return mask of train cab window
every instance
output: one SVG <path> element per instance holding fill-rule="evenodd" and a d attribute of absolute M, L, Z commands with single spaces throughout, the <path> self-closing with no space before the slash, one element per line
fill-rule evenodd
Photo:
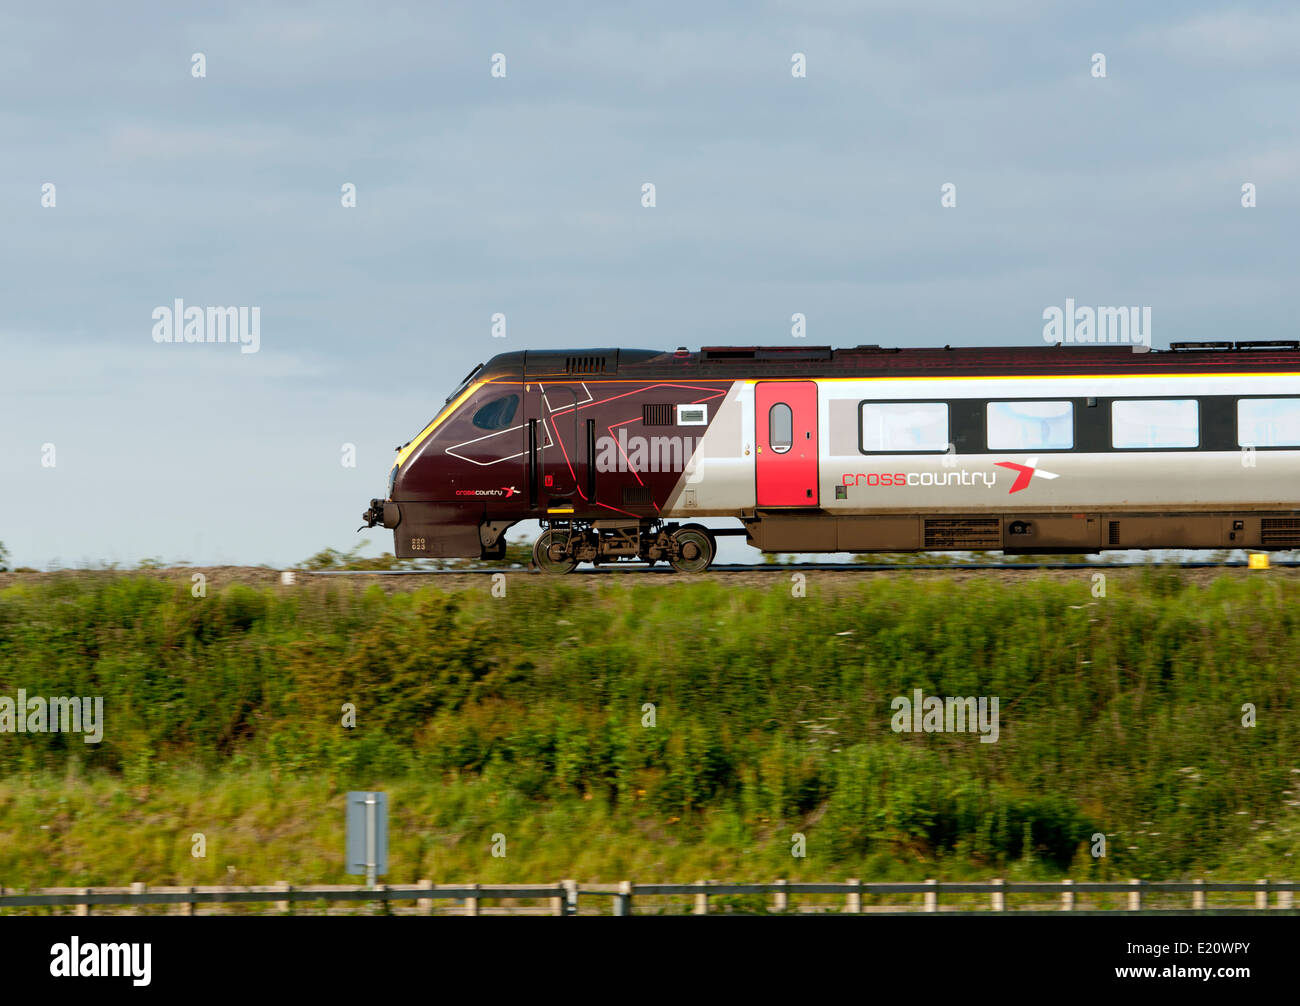
<path fill-rule="evenodd" d="M 987 434 L 987 445 L 990 450 L 1004 451 L 1070 450 L 1074 445 L 1074 428 L 1073 403 L 1068 401 L 1005 401 L 988 403 L 986 412 Z"/>
<path fill-rule="evenodd" d="M 1117 449 L 1157 449 L 1194 448 L 1199 445 L 1199 402 L 1193 399 L 1183 400 L 1162 399 L 1158 400 L 1117 400 L 1111 404 L 1112 446 Z"/>
<path fill-rule="evenodd" d="M 949 444 L 949 411 L 947 403 L 923 402 L 863 402 L 860 409 L 861 451 L 866 452 L 946 452 Z"/>
<path fill-rule="evenodd" d="M 784 453 L 790 450 L 793 443 L 793 414 L 789 404 L 777 402 L 769 409 L 769 444 L 774 453 Z"/>
<path fill-rule="evenodd" d="M 1238 434 L 1238 445 L 1244 447 L 1300 446 L 1300 398 L 1240 399 L 1237 404 Z"/>
<path fill-rule="evenodd" d="M 508 395 L 491 400 L 479 408 L 475 413 L 472 420 L 473 426 L 487 430 L 500 430 L 508 427 L 515 415 L 519 402 L 519 395 Z"/>

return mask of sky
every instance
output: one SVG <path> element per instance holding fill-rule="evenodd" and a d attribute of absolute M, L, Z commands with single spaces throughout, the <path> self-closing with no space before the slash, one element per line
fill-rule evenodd
<path fill-rule="evenodd" d="M 1300 8 L 1288 3 L 1034 3 L 1012 0 L 596 5 L 569 3 L 200 5 L 61 3 L 7 5 L 0 15 L 0 533 L 14 564 L 43 568 L 141 561 L 289 566 L 326 547 L 392 551 L 391 532 L 355 532 L 369 498 L 383 495 L 394 447 L 418 432 L 471 367 L 501 351 L 555 348 L 789 344 L 792 314 L 805 315 L 809 345 L 1042 345 L 1043 310 L 1065 304 L 1150 306 L 1155 347 L 1175 341 L 1294 338 L 1300 197 Z M 155 342 L 156 308 L 184 305 L 258 308 L 257 353 L 235 345 Z M 506 338 L 491 337 L 496 313 L 506 315 Z"/>

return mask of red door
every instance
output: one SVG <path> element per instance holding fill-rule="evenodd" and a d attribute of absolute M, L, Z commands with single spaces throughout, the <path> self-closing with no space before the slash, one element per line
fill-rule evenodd
<path fill-rule="evenodd" d="M 817 387 L 813 381 L 759 382 L 755 390 L 756 460 L 756 504 L 761 507 L 774 506 L 795 506 L 810 507 L 818 505 L 818 450 Z"/>

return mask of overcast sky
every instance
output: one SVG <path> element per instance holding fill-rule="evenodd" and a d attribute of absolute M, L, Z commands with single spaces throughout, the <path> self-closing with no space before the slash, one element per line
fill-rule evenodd
<path fill-rule="evenodd" d="M 229 5 L 211 12 L 174 3 L 5 5 L 0 21 L 0 533 L 19 565 L 164 561 L 291 564 L 326 546 L 392 550 L 390 532 L 353 533 L 368 499 L 383 494 L 393 447 L 415 434 L 472 365 L 498 352 L 534 348 L 789 343 L 792 313 L 806 314 L 809 344 L 1041 345 L 1044 308 L 1065 303 L 1151 306 L 1156 347 L 1180 340 L 1294 338 L 1300 162 L 1300 9 L 1294 4 L 1088 3 L 945 0 L 790 3 L 599 5 L 547 3 Z M 181 298 L 187 305 L 260 307 L 260 347 L 155 343 L 153 310 Z M 507 339 L 490 338 L 493 313 L 506 314 Z M 943 183 L 956 185 L 956 208 L 940 206 Z M 792 54 L 806 55 L 806 78 L 792 76 Z M 1254 183 L 1258 206 L 1242 207 L 1243 184 Z M 343 444 L 356 444 L 356 468 L 342 466 Z M 656 185 L 656 207 L 642 206 L 643 183 Z M 343 184 L 356 185 L 356 207 L 342 206 Z M 505 54 L 505 77 L 492 76 L 493 54 Z M 206 76 L 194 77 L 193 53 L 204 54 Z"/>

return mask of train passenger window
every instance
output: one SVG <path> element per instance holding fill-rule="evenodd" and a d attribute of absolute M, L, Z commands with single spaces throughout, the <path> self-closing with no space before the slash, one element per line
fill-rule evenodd
<path fill-rule="evenodd" d="M 507 395 L 490 401 L 479 408 L 474 415 L 472 421 L 473 425 L 479 428 L 487 430 L 500 430 L 509 426 L 516 412 L 519 402 L 519 395 Z"/>
<path fill-rule="evenodd" d="M 1112 446 L 1118 449 L 1154 449 L 1193 448 L 1199 446 L 1199 404 L 1196 399 L 1183 400 L 1117 400 L 1112 403 Z"/>
<path fill-rule="evenodd" d="M 1245 447 L 1300 446 L 1300 398 L 1275 398 L 1271 399 L 1239 399 L 1238 404 L 1238 445 Z"/>
<path fill-rule="evenodd" d="M 769 412 L 769 444 L 774 453 L 784 453 L 790 450 L 793 442 L 793 416 L 791 408 L 788 404 L 778 402 L 773 405 Z"/>
<path fill-rule="evenodd" d="M 989 449 L 999 451 L 1070 450 L 1074 445 L 1073 403 L 1068 401 L 1005 401 L 988 403 L 986 412 L 987 444 Z"/>
<path fill-rule="evenodd" d="M 946 452 L 950 440 L 948 405 L 944 403 L 863 402 L 860 410 L 861 448 L 862 452 Z"/>

